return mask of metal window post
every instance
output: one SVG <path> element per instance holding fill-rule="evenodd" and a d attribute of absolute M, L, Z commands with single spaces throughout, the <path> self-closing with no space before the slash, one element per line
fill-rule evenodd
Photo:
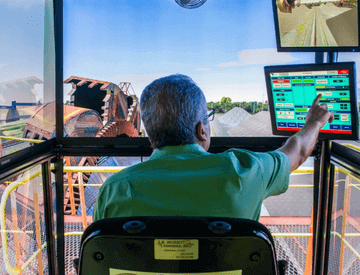
<path fill-rule="evenodd" d="M 49 275 L 55 275 L 56 273 L 55 269 L 56 265 L 55 240 L 54 224 L 53 211 L 53 204 L 51 176 L 50 165 L 50 161 L 46 161 L 48 162 L 43 163 L 41 167 L 42 171 L 43 195 L 44 193 L 45 217 L 46 239 L 48 244 L 47 248 L 48 264 Z"/>
<path fill-rule="evenodd" d="M 328 232 L 328 216 L 331 215 L 331 210 L 329 214 L 329 202 L 328 202 L 330 193 L 329 190 L 330 155 L 331 151 L 331 141 L 325 139 L 322 143 L 321 161 L 320 170 L 320 176 L 318 200 L 317 209 L 316 232 L 314 256 L 313 274 L 320 275 L 326 274 L 327 266 L 327 259 L 325 251 L 326 247 L 328 247 L 330 238 L 326 233 Z"/>
<path fill-rule="evenodd" d="M 64 135 L 63 132 L 63 0 L 54 0 L 54 22 L 55 56 L 55 101 L 56 127 L 56 140 L 57 156 L 55 177 L 56 179 L 56 219 L 57 227 L 56 225 L 57 237 L 57 274 L 61 275 L 65 275 L 65 261 L 64 252 L 65 248 L 64 231 L 64 204 L 63 196 L 64 198 L 63 189 L 63 160 L 60 149 L 61 149 Z"/>

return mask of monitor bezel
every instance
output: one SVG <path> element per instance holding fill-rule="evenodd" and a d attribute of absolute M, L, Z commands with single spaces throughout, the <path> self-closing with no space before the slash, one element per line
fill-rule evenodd
<path fill-rule="evenodd" d="M 358 46 L 350 46 L 328 47 L 287 47 L 281 46 L 278 16 L 276 2 L 276 0 L 272 0 L 273 11 L 275 28 L 276 40 L 277 48 L 278 52 L 360 52 L 360 33 L 359 18 L 358 21 Z M 360 12 L 360 8 L 358 4 L 358 16 Z"/>
<path fill-rule="evenodd" d="M 290 131 L 278 130 L 276 126 L 275 112 L 274 103 L 274 99 L 272 95 L 272 90 L 270 77 L 270 73 L 283 72 L 289 72 L 312 71 L 317 70 L 321 71 L 326 70 L 349 70 L 349 79 L 350 101 L 352 121 L 351 125 L 352 127 L 352 135 L 345 134 L 319 133 L 319 139 L 340 140 L 359 140 L 359 115 L 357 95 L 357 90 L 355 78 L 356 72 L 355 62 L 342 62 L 340 63 L 310 64 L 291 65 L 271 66 L 264 66 L 266 86 L 268 95 L 268 102 L 271 120 L 273 134 L 276 135 L 291 136 L 300 131 Z"/>

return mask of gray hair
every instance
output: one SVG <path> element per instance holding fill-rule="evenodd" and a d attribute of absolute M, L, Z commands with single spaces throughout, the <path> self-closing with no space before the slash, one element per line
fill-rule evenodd
<path fill-rule="evenodd" d="M 207 126 L 208 120 L 206 119 L 207 112 L 205 96 L 201 90 L 190 77 L 179 74 L 175 74 L 155 80 L 145 88 L 141 96 L 140 103 L 141 113 L 142 119 L 148 135 L 154 147 L 159 149 L 166 146 L 182 145 L 196 143 L 196 125 L 202 120 Z"/>

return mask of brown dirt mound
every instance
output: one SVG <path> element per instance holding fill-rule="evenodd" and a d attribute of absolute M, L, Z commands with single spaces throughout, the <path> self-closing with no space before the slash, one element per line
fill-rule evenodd
<path fill-rule="evenodd" d="M 339 46 L 358 46 L 358 24 L 357 26 L 358 18 L 358 13 L 356 8 L 353 8 L 339 15 L 329 19 L 326 22 L 336 41 Z"/>
<path fill-rule="evenodd" d="M 336 16 L 345 12 L 349 10 L 349 8 L 340 8 L 336 6 L 332 3 L 327 3 L 326 5 L 322 6 L 319 7 L 319 8 L 321 12 L 325 17 L 325 19 L 328 19 Z"/>
<path fill-rule="evenodd" d="M 279 25 L 280 33 L 283 34 L 288 32 L 294 29 L 300 25 L 301 25 L 310 9 L 308 8 L 304 5 L 300 5 L 300 7 L 295 7 L 292 12 L 293 13 L 283 13 L 278 9 L 277 8 L 278 13 Z"/>

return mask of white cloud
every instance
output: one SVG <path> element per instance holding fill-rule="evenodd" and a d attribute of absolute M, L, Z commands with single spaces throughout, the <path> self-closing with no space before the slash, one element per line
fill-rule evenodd
<path fill-rule="evenodd" d="M 0 69 L 1 69 L 7 66 L 9 64 L 5 63 L 2 63 L 4 64 L 0 64 Z"/>
<path fill-rule="evenodd" d="M 247 50 L 243 50 L 238 53 L 239 61 L 234 61 L 223 63 L 218 64 L 217 66 L 222 67 L 230 67 L 246 65 L 256 65 L 275 64 L 279 64 L 290 63 L 298 59 L 290 55 L 290 53 L 281 53 L 274 49 L 251 49 Z"/>
<path fill-rule="evenodd" d="M 293 57 L 289 53 L 285 53 L 279 52 L 278 53 L 276 49 L 252 49 L 248 50 L 243 50 L 238 53 L 238 55 L 241 65 L 267 64 L 280 64 L 289 63 L 294 61 L 298 59 Z"/>
<path fill-rule="evenodd" d="M 229 84 L 224 83 L 220 84 L 208 84 L 205 82 L 198 83 L 205 95 L 207 102 L 211 101 L 216 102 L 220 101 L 223 96 L 230 97 L 233 102 L 252 101 L 262 101 L 264 96 L 265 101 L 267 98 L 266 86 L 265 83 L 255 83 L 235 84 L 237 83 Z"/>
<path fill-rule="evenodd" d="M 243 65 L 238 62 L 226 62 L 228 63 L 224 63 L 218 64 L 218 66 L 223 67 L 231 67 Z"/>
<path fill-rule="evenodd" d="M 212 69 L 210 68 L 197 68 L 196 71 L 209 71 Z"/>

